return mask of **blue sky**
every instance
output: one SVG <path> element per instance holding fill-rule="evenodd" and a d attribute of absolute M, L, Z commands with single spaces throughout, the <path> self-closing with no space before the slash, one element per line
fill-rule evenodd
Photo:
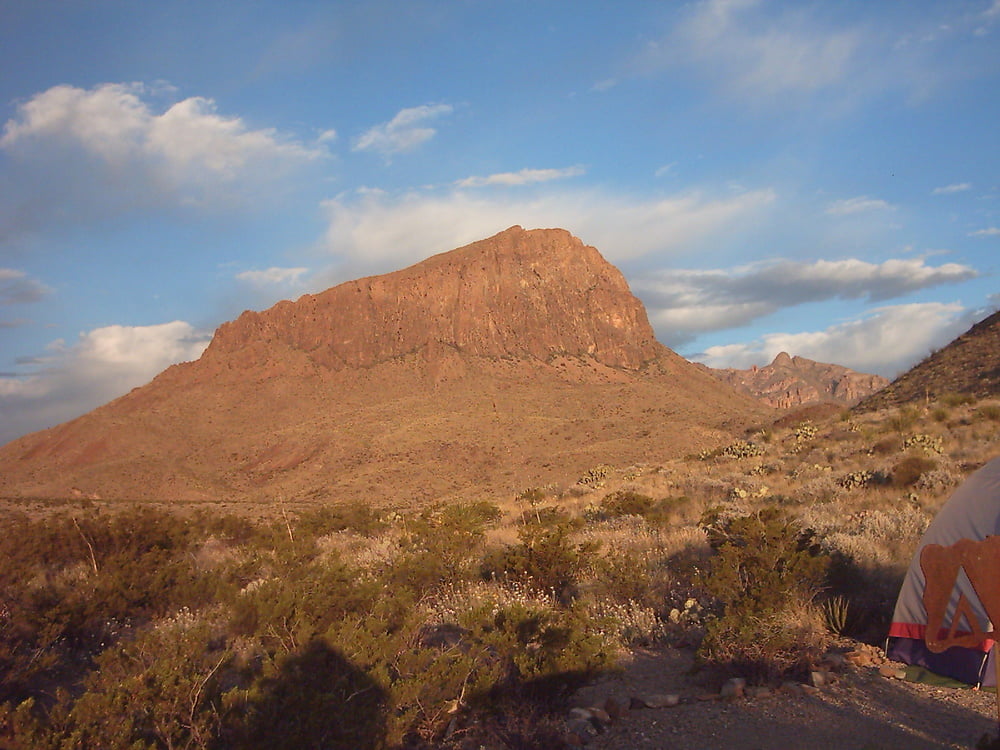
<path fill-rule="evenodd" d="M 827 3 L 726 0 L 693 3 L 487 0 L 364 2 L 126 2 L 118 0 L 0 0 L 0 442 L 71 418 L 136 387 L 172 363 L 198 357 L 218 323 L 362 275 L 390 271 L 511 227 L 565 227 L 617 264 L 645 304 L 660 340 L 685 356 L 717 367 L 765 364 L 781 351 L 893 377 L 1000 306 L 997 272 L 1000 253 L 1000 0 Z"/>

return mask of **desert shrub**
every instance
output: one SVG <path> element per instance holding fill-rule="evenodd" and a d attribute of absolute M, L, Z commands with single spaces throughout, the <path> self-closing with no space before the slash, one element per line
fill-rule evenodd
<path fill-rule="evenodd" d="M 949 393 L 941 396 L 939 400 L 947 406 L 952 408 L 971 404 L 975 402 L 975 398 L 972 394 L 962 393 Z"/>
<path fill-rule="evenodd" d="M 889 428 L 897 432 L 902 434 L 910 431 L 919 418 L 919 410 L 911 406 L 905 406 L 900 408 L 887 418 L 886 423 Z"/>
<path fill-rule="evenodd" d="M 291 750 L 308 747 L 320 747 L 341 750 L 383 747 L 387 729 L 388 694 L 384 687 L 325 640 L 313 639 L 293 653 L 284 654 L 266 665 L 260 676 L 245 690 L 231 692 L 228 696 L 224 746 L 242 750 L 270 748 Z"/>
<path fill-rule="evenodd" d="M 315 537 L 335 532 L 348 530 L 366 536 L 372 536 L 384 530 L 387 525 L 375 508 L 363 501 L 354 501 L 336 505 L 327 505 L 300 513 L 296 526 L 301 531 Z"/>
<path fill-rule="evenodd" d="M 573 543 L 574 521 L 555 510 L 536 508 L 506 560 L 514 574 L 507 580 L 477 581 L 461 578 L 480 554 L 484 528 L 498 519 L 499 511 L 487 502 L 430 509 L 409 519 L 395 540 L 415 547 L 364 570 L 344 561 L 330 545 L 319 545 L 314 535 L 330 530 L 331 516 L 317 516 L 314 527 L 296 520 L 290 534 L 284 518 L 258 524 L 195 523 L 147 514 L 49 519 L 47 524 L 14 517 L 21 545 L 0 538 L 0 548 L 11 551 L 11 567 L 0 567 L 4 598 L 0 604 L 0 746 L 14 750 L 64 750 L 71 747 L 146 748 L 232 748 L 437 746 L 450 725 L 458 737 L 496 715 L 497 705 L 520 705 L 526 715 L 564 694 L 579 680 L 608 665 L 624 639 L 643 639 L 654 630 L 656 616 L 637 602 L 616 614 L 555 598 L 581 575 L 583 558 L 597 546 Z M 441 594 L 451 586 L 456 593 L 445 607 Z M 197 562 L 211 546 L 211 565 Z"/>
<path fill-rule="evenodd" d="M 655 503 L 652 497 L 629 490 L 619 490 L 605 496 L 600 503 L 600 509 L 606 517 L 610 518 L 628 515 L 645 516 Z"/>
<path fill-rule="evenodd" d="M 435 505 L 407 520 L 400 544 L 404 551 L 392 567 L 388 574 L 390 584 L 398 588 L 407 588 L 419 593 L 424 592 L 447 581 L 453 581 L 472 577 L 483 546 L 486 528 L 496 522 L 501 514 L 499 508 L 487 502 L 447 505 Z M 538 509 L 539 518 L 546 513 L 543 509 Z"/>
<path fill-rule="evenodd" d="M 836 595 L 823 600 L 821 608 L 826 626 L 831 633 L 838 636 L 843 635 L 847 632 L 852 612 L 849 599 L 842 595 Z"/>
<path fill-rule="evenodd" d="M 571 535 L 573 530 L 571 523 L 563 517 L 557 515 L 524 524 L 518 530 L 519 544 L 493 551 L 484 558 L 480 570 L 484 577 L 512 576 L 561 597 L 572 596 L 585 563 L 596 554 L 599 546 L 595 541 L 574 542 Z"/>
<path fill-rule="evenodd" d="M 920 456 L 910 456 L 901 460 L 894 465 L 890 474 L 893 485 L 900 488 L 912 486 L 917 483 L 923 474 L 937 468 L 937 462 L 931 459 Z"/>
<path fill-rule="evenodd" d="M 825 575 L 828 560 L 821 552 L 811 532 L 803 529 L 783 512 L 774 508 L 766 508 L 752 515 L 727 517 L 717 509 L 708 510 L 701 521 L 714 552 L 707 570 L 699 578 L 699 584 L 722 604 L 722 615 L 709 623 L 698 654 L 708 661 L 726 663 L 757 679 L 768 679 L 805 665 L 812 657 L 820 641 L 814 632 L 817 622 L 822 629 L 822 621 L 811 602 Z"/>
<path fill-rule="evenodd" d="M 978 420 L 994 422 L 1000 421 L 1000 405 L 994 404 L 987 404 L 979 407 L 973 412 L 974 418 Z"/>
<path fill-rule="evenodd" d="M 377 581 L 359 576 L 355 570 L 338 560 L 325 559 L 321 562 L 311 561 L 286 562 L 278 575 L 262 579 L 243 591 L 233 604 L 229 631 L 236 635 L 259 635 L 270 652 L 292 652 L 318 637 L 336 621 L 350 614 L 368 609 L 381 592 Z"/>
<path fill-rule="evenodd" d="M 937 494 L 941 493 L 959 483 L 961 479 L 946 469 L 935 469 L 923 472 L 914 485 L 916 490 Z"/>
<path fill-rule="evenodd" d="M 902 439 L 898 436 L 889 436 L 876 442 L 869 451 L 870 455 L 883 456 L 890 455 L 899 452 L 902 448 Z"/>
<path fill-rule="evenodd" d="M 185 612 L 152 628 L 147 628 L 103 652 L 96 660 L 96 669 L 85 678 L 83 695 L 75 699 L 66 691 L 59 692 L 55 705 L 43 716 L 36 712 L 33 700 L 22 703 L 12 714 L 17 746 L 42 750 L 70 747 L 99 747 L 111 750 L 129 750 L 178 747 L 211 748 L 219 731 L 222 684 L 219 678 L 233 656 L 229 649 L 217 647 L 210 626 Z"/>
<path fill-rule="evenodd" d="M 588 507 L 584 512 L 584 518 L 589 521 L 604 521 L 631 516 L 641 517 L 651 525 L 665 525 L 671 522 L 675 517 L 690 501 L 686 496 L 666 497 L 655 500 L 651 497 L 631 490 L 618 490 L 607 495 L 595 506 Z"/>

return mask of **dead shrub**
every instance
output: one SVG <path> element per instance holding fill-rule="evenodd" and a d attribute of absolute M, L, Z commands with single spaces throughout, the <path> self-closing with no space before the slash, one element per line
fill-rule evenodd
<path fill-rule="evenodd" d="M 890 474 L 893 486 L 901 488 L 910 487 L 916 484 L 924 473 L 937 469 L 937 462 L 932 459 L 920 456 L 909 456 L 896 463 L 893 467 Z"/>

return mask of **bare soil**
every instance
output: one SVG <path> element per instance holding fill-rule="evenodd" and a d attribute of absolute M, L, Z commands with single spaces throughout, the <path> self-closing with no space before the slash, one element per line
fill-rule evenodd
<path fill-rule="evenodd" d="M 686 648 L 635 651 L 620 674 L 605 677 L 581 690 L 573 701 L 578 707 L 603 706 L 609 697 L 625 709 L 623 715 L 586 744 L 594 750 L 650 749 L 699 750 L 714 748 L 841 750 L 972 748 L 985 733 L 997 733 L 997 706 L 995 693 L 970 689 L 941 688 L 883 677 L 875 667 L 850 667 L 836 674 L 835 683 L 819 688 L 804 686 L 779 688 L 764 696 L 726 700 L 718 699 L 718 685 L 691 673 L 694 652 Z M 632 696 L 678 693 L 682 700 L 676 707 L 628 709 Z"/>

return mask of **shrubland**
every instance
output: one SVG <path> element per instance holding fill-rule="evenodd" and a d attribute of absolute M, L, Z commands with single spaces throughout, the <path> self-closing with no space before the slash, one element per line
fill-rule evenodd
<path fill-rule="evenodd" d="M 529 488 L 503 502 L 444 503 L 410 510 L 378 502 L 323 506 L 277 504 L 248 513 L 122 503 L 5 501 L 0 544 L 0 747 L 13 750 L 87 748 L 279 748 L 560 747 L 561 734 L 546 714 L 582 681 L 610 668 L 631 647 L 670 644 L 698 649 L 699 664 L 765 682 L 801 675 L 840 634 L 877 643 L 883 637 L 899 583 L 921 534 L 955 485 L 995 454 L 1000 404 L 947 398 L 924 405 L 812 422 L 788 417 L 716 448 L 660 466 L 595 467 L 567 487 Z"/>

